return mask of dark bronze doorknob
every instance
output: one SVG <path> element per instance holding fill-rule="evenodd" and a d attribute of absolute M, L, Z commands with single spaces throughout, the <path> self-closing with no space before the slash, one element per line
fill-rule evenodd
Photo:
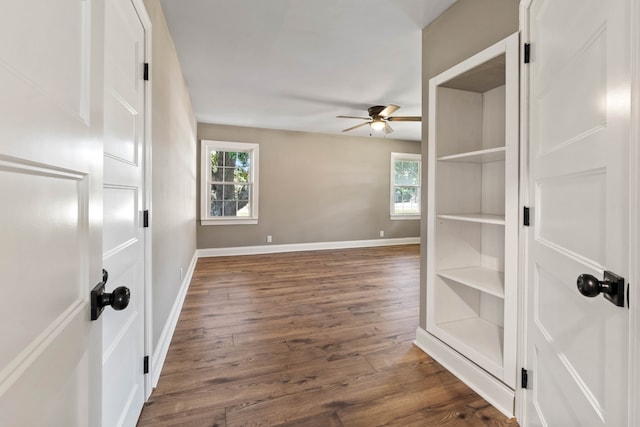
<path fill-rule="evenodd" d="M 610 287 L 608 282 L 598 280 L 596 277 L 588 274 L 582 274 L 578 276 L 577 285 L 579 292 L 583 295 L 587 297 L 594 297 L 598 295 L 603 292 L 609 293 Z"/>
<path fill-rule="evenodd" d="M 114 310 L 119 311 L 124 309 L 128 306 L 130 299 L 130 290 L 124 286 L 120 286 L 111 293 L 102 293 L 99 297 L 97 303 L 99 307 L 111 306 Z"/>
<path fill-rule="evenodd" d="M 624 278 L 621 277 L 609 271 L 604 271 L 604 280 L 601 281 L 594 276 L 589 274 L 582 274 L 577 277 L 577 287 L 580 293 L 587 297 L 594 297 L 602 293 L 606 299 L 610 301 L 617 306 L 624 307 Z"/>
<path fill-rule="evenodd" d="M 105 282 L 100 282 L 91 292 L 90 296 L 91 302 L 91 320 L 97 320 L 106 306 L 109 306 L 118 311 L 125 309 L 129 305 L 130 299 L 130 290 L 124 286 L 117 287 L 112 293 L 105 292 Z"/>

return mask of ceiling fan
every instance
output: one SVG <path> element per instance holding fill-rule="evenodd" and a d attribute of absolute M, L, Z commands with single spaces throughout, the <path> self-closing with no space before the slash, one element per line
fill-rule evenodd
<path fill-rule="evenodd" d="M 349 118 L 366 120 L 366 122 L 357 125 L 343 130 L 342 132 L 346 132 L 369 124 L 372 130 L 383 130 L 386 135 L 394 131 L 393 130 L 388 122 L 393 121 L 421 121 L 421 116 L 402 116 L 388 117 L 401 107 L 390 103 L 388 106 L 382 106 L 378 105 L 369 107 L 368 110 L 369 118 L 353 116 L 335 116 L 338 118 Z"/>

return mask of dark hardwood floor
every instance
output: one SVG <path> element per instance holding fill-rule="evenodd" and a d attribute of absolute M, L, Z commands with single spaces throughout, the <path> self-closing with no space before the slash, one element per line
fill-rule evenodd
<path fill-rule="evenodd" d="M 139 426 L 303 426 L 307 427 L 358 426 L 476 426 L 480 427 L 517 426 L 412 344 L 418 324 L 419 296 L 419 246 L 403 246 L 199 259 L 157 388 L 143 408 Z"/>

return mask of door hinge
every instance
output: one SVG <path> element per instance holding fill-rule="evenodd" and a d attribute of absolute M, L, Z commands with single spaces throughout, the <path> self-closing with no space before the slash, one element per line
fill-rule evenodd
<path fill-rule="evenodd" d="M 525 43 L 524 46 L 524 63 L 526 64 L 530 63 L 530 50 L 531 46 L 530 43 Z"/>
<path fill-rule="evenodd" d="M 630 309 L 630 302 L 629 285 L 627 282 L 627 308 Z"/>
<path fill-rule="evenodd" d="M 144 356 L 143 363 L 143 372 L 144 374 L 148 374 L 149 372 L 149 356 Z"/>
<path fill-rule="evenodd" d="M 530 226 L 530 208 L 528 207 L 524 207 L 523 210 L 523 225 L 526 226 Z"/>
<path fill-rule="evenodd" d="M 144 212 L 143 210 L 143 226 L 144 228 L 148 228 L 149 226 L 149 210 L 145 210 Z"/>
<path fill-rule="evenodd" d="M 527 389 L 528 383 L 528 372 L 526 369 L 522 368 L 521 371 L 521 388 L 523 389 Z"/>
<path fill-rule="evenodd" d="M 147 81 L 149 80 L 149 63 L 144 63 L 144 67 L 143 78 L 146 82 Z"/>

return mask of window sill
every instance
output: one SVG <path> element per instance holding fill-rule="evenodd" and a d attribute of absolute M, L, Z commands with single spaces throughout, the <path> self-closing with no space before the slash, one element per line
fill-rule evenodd
<path fill-rule="evenodd" d="M 220 225 L 247 225 L 258 224 L 258 218 L 248 218 L 244 219 L 236 218 L 230 218 L 226 219 L 201 219 L 201 226 Z"/>
<path fill-rule="evenodd" d="M 419 215 L 391 215 L 390 218 L 390 220 L 420 220 L 421 216 Z"/>

